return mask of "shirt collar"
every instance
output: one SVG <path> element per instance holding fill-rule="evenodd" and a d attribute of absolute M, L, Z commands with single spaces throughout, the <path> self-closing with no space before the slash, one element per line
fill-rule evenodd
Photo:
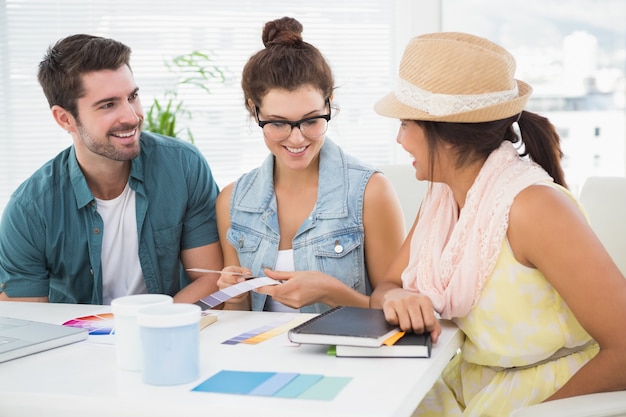
<path fill-rule="evenodd" d="M 318 185 L 318 197 L 313 216 L 320 218 L 346 217 L 348 211 L 347 192 L 348 176 L 347 163 L 344 152 L 327 137 L 320 151 L 320 165 Z M 276 210 L 275 194 L 273 180 L 274 156 L 270 154 L 256 172 L 256 178 L 249 184 L 236 205 L 237 209 L 246 211 L 263 213 L 269 208 Z M 263 189 L 263 193 L 258 192 Z"/>
<path fill-rule="evenodd" d="M 77 161 L 75 151 L 75 147 L 71 145 L 68 162 L 69 168 L 69 173 L 74 193 L 76 200 L 77 208 L 82 208 L 89 204 L 94 200 L 94 196 L 89 188 L 85 177 Z"/>
<path fill-rule="evenodd" d="M 76 199 L 77 208 L 82 208 L 91 203 L 95 199 L 88 185 L 85 177 L 78 163 L 75 152 L 75 147 L 72 145 L 70 149 L 69 162 L 69 173 L 74 192 Z M 140 155 L 131 161 L 130 183 L 130 187 L 137 191 L 136 181 L 143 183 L 144 176 L 143 169 L 143 164 L 141 156 L 141 152 L 143 152 L 144 148 L 142 145 Z"/>

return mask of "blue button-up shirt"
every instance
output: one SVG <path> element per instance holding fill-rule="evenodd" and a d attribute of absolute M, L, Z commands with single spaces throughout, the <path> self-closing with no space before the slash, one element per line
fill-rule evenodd
<path fill-rule="evenodd" d="M 101 254 L 104 224 L 97 210 L 97 204 L 76 159 L 73 145 L 38 170 L 15 191 L 4 211 L 0 225 L 0 290 L 10 297 L 49 297 L 50 302 L 101 304 L 103 295 Z M 141 136 L 141 153 L 132 162 L 129 185 L 136 193 L 136 209 L 139 244 L 139 258 L 148 292 L 173 295 L 190 282 L 180 262 L 180 251 L 205 245 L 218 241 L 215 207 L 215 200 L 219 191 L 205 159 L 195 146 L 179 140 L 145 132 Z"/>

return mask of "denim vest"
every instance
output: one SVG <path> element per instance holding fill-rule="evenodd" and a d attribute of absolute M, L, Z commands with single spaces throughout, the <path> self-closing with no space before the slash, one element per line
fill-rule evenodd
<path fill-rule="evenodd" d="M 364 192 L 369 179 L 375 170 L 343 152 L 335 143 L 326 138 L 320 152 L 318 196 L 316 204 L 310 215 L 299 228 L 292 241 L 295 271 L 313 270 L 322 272 L 338 279 L 352 289 L 367 295 L 372 292 L 365 266 L 364 247 L 363 206 Z M 227 240 L 237 250 L 240 265 L 250 268 L 253 274 L 262 276 L 264 267 L 274 269 L 277 258 L 280 237 L 276 199 L 273 180 L 274 156 L 270 155 L 261 166 L 237 179 L 233 189 L 230 209 L 231 225 L 227 233 Z M 252 292 L 252 310 L 258 311 L 263 310 L 267 296 Z M 330 309 L 326 304 L 318 303 L 301 308 L 302 313 L 321 313 Z"/>

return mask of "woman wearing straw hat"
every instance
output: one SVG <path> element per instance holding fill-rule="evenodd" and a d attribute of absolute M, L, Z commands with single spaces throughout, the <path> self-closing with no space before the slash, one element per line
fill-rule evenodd
<path fill-rule="evenodd" d="M 443 318 L 452 319 L 466 335 L 465 344 L 416 411 L 417 416 L 506 416 L 517 408 L 548 400 L 594 392 L 626 389 L 626 280 L 590 228 L 578 204 L 567 190 L 560 160 L 562 155 L 556 131 L 546 118 L 523 110 L 532 90 L 530 86 L 514 78 L 515 60 L 506 50 L 483 38 L 461 33 L 434 33 L 412 39 L 404 50 L 397 88 L 374 105 L 379 114 L 401 120 L 397 141 L 414 157 L 415 177 L 432 183 L 408 238 L 385 278 L 372 295 L 371 306 L 382 307 L 388 320 L 407 330 L 430 331 L 435 342 L 441 330 L 433 310 Z M 521 140 L 513 128 L 518 123 Z"/>
<path fill-rule="evenodd" d="M 284 17 L 265 23 L 262 36 L 265 47 L 253 55 L 243 69 L 242 84 L 246 108 L 259 126 L 270 154 L 262 165 L 223 189 L 217 200 L 218 226 L 226 270 L 263 275 L 284 282 L 280 285 L 266 286 L 226 301 L 224 308 L 319 313 L 338 305 L 368 306 L 371 292 L 381 280 L 403 242 L 405 231 L 399 200 L 390 183 L 381 173 L 346 154 L 325 135 L 331 116 L 334 81 L 331 68 L 319 50 L 302 39 L 302 24 L 293 18 Z M 218 282 L 221 289 L 243 279 L 229 274 L 222 274 Z"/>

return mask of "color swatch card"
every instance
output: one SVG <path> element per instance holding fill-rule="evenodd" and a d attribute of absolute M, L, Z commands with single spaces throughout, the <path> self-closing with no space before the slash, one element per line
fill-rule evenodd
<path fill-rule="evenodd" d="M 272 372 L 257 372 L 222 370 L 195 387 L 191 391 L 228 394 L 249 395 L 320 400 L 332 400 L 350 381 L 352 377 L 334 377 L 315 374 L 307 374 Z"/>
<path fill-rule="evenodd" d="M 108 335 L 113 334 L 113 313 L 104 313 L 102 314 L 97 314 L 75 318 L 67 321 L 62 325 L 73 327 L 84 328 L 88 330 L 90 335 Z"/>
<path fill-rule="evenodd" d="M 86 328 L 89 332 L 89 336 L 87 340 L 94 343 L 114 344 L 114 322 L 112 313 L 101 313 L 75 318 L 62 323 L 65 326 L 81 328 Z"/>
<path fill-rule="evenodd" d="M 281 282 L 267 277 L 260 277 L 247 280 L 218 291 L 198 301 L 196 304 L 200 305 L 203 309 L 212 308 L 231 298 L 262 286 L 281 284 L 279 283 Z"/>
<path fill-rule="evenodd" d="M 286 313 L 277 317 L 269 323 L 247 331 L 222 342 L 222 344 L 234 345 L 239 343 L 250 344 L 257 344 L 283 333 L 307 320 L 306 316 L 299 314 Z"/>

